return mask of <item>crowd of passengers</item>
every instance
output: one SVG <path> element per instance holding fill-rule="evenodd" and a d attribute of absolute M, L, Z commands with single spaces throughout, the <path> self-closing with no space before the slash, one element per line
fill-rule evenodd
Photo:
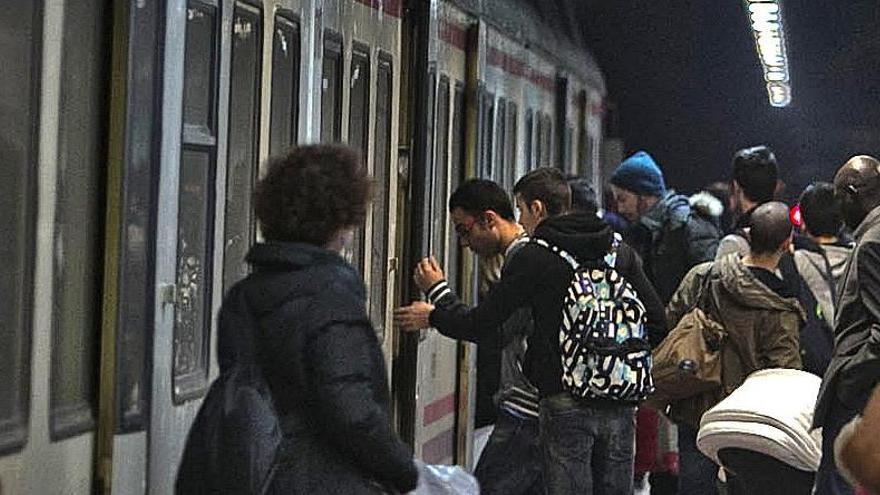
<path fill-rule="evenodd" d="M 460 244 L 475 253 L 482 276 L 488 281 L 475 306 L 461 299 L 434 256 L 419 261 L 412 276 L 425 299 L 394 310 L 395 326 L 405 332 L 433 327 L 445 336 L 478 344 L 476 436 L 487 436 L 473 472 L 483 494 L 831 494 L 876 493 L 880 482 L 880 392 L 871 397 L 880 376 L 880 162 L 869 156 L 855 156 L 840 167 L 832 182 L 810 183 L 792 208 L 777 199 L 780 169 L 770 148 L 758 145 L 735 153 L 728 180 L 689 197 L 668 189 L 660 165 L 643 150 L 621 161 L 606 186 L 564 175 L 556 168 L 538 168 L 520 178 L 510 193 L 488 179 L 465 180 L 449 197 L 448 210 Z M 364 305 L 365 288 L 356 271 L 339 254 L 365 216 L 372 185 L 358 154 L 340 145 L 303 146 L 273 160 L 256 193 L 255 209 L 264 239 L 247 255 L 254 272 L 227 294 L 221 312 L 218 348 L 222 374 L 233 367 L 242 346 L 231 314 L 248 314 L 260 348 L 257 359 L 274 400 L 284 438 L 260 493 L 406 493 L 415 489 L 424 470 L 392 430 L 385 364 Z M 606 187 L 607 204 L 599 205 L 594 187 Z"/>

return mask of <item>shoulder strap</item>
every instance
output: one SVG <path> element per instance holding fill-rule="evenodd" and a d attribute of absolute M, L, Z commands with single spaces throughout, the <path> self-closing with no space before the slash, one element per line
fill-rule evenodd
<path fill-rule="evenodd" d="M 837 309 L 837 288 L 833 278 L 833 270 L 824 248 L 820 247 L 820 250 L 825 267 L 825 272 L 820 272 L 823 279 L 829 288 L 833 307 Z"/>
<path fill-rule="evenodd" d="M 550 250 L 559 256 L 569 264 L 573 268 L 571 269 L 577 270 L 580 265 L 575 258 L 565 251 L 561 249 L 554 245 L 552 245 L 543 239 L 539 238 L 532 238 L 532 242 L 534 242 L 539 245 L 545 248 Z"/>
<path fill-rule="evenodd" d="M 576 271 L 580 266 L 580 263 L 570 254 L 564 250 L 556 246 L 549 243 L 545 240 L 540 238 L 534 237 L 531 241 L 554 252 L 562 258 Z M 619 233 L 615 232 L 612 238 L 612 242 L 609 251 L 602 259 L 605 264 L 611 268 L 615 267 L 618 255 L 618 250 L 619 246 L 622 241 L 622 237 Z"/>

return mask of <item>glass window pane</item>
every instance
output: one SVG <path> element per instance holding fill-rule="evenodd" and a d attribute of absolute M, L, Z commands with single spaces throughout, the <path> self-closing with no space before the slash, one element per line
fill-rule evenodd
<path fill-rule="evenodd" d="M 355 148 L 361 151 L 366 163 L 368 136 L 369 98 L 370 67 L 368 54 L 358 51 L 354 51 L 352 56 L 350 82 L 349 144 Z"/>
<path fill-rule="evenodd" d="M 229 123 L 228 150 L 224 246 L 224 293 L 233 284 L 246 276 L 249 270 L 244 258 L 254 238 L 255 226 L 251 199 L 258 168 L 259 110 L 260 88 L 260 39 L 261 35 L 260 12 L 252 7 L 237 3 L 234 11 L 232 41 L 232 61 L 230 79 Z"/>
<path fill-rule="evenodd" d="M 426 102 L 426 117 L 427 121 L 426 128 L 426 153 L 425 160 L 428 180 L 436 180 L 436 162 L 434 155 L 435 132 L 436 126 L 436 93 L 437 79 L 435 68 L 431 67 L 429 70 L 428 81 L 428 92 Z M 433 185 L 426 200 L 429 203 L 426 209 L 428 215 L 424 222 L 427 239 L 427 244 L 429 253 L 434 254 L 437 248 L 437 239 L 433 234 L 431 227 L 433 224 L 433 219 L 439 214 L 436 210 L 436 204 L 432 201 Z"/>
<path fill-rule="evenodd" d="M 376 116 L 374 152 L 374 180 L 377 188 L 372 206 L 372 227 L 371 282 L 369 293 L 371 318 L 380 340 L 384 339 L 386 325 L 385 318 L 385 309 L 387 302 L 386 292 L 388 272 L 387 266 L 389 251 L 388 229 L 390 212 L 389 203 L 391 164 L 392 83 L 392 68 L 390 62 L 380 60 L 377 73 Z"/>
<path fill-rule="evenodd" d="M 184 111 L 183 116 L 185 124 L 204 128 L 207 134 L 215 134 L 214 106 L 216 59 L 216 11 L 215 7 L 190 1 L 187 11 L 185 58 L 185 71 L 187 82 L 184 88 Z"/>
<path fill-rule="evenodd" d="M 104 0 L 85 0 L 69 5 L 63 30 L 64 50 L 62 63 L 61 100 L 59 143 L 58 192 L 54 245 L 55 269 L 50 427 L 54 438 L 71 436 L 93 427 L 96 407 L 97 354 L 101 321 L 101 286 L 103 270 L 103 246 L 105 141 L 107 79 L 104 72 L 109 54 L 105 40 L 107 22 L 103 12 L 107 6 Z"/>
<path fill-rule="evenodd" d="M 506 102 L 504 98 L 499 98 L 497 105 L 495 137 L 496 141 L 494 155 L 496 160 L 494 169 L 498 175 L 492 179 L 501 184 L 502 188 L 507 188 L 505 181 L 506 173 L 505 153 L 504 151 L 506 143 L 505 129 L 506 121 L 505 113 L 506 107 Z"/>
<path fill-rule="evenodd" d="M 210 289 L 212 230 L 212 195 L 214 179 L 212 152 L 200 149 L 184 148 L 182 155 L 180 174 L 178 232 L 177 273 L 177 288 L 174 336 L 174 359 L 175 397 L 179 400 L 190 398 L 202 391 L 207 372 L 208 333 L 210 329 Z"/>
<path fill-rule="evenodd" d="M 276 16 L 273 38 L 272 65 L 272 79 L 270 141 L 270 154 L 275 155 L 281 154 L 297 142 L 297 132 L 299 93 L 300 38 L 299 25 L 293 21 L 281 16 Z M 256 31 L 255 35 L 259 37 L 260 31 Z"/>
<path fill-rule="evenodd" d="M 533 114 L 531 109 L 528 109 L 526 113 L 525 122 L 525 140 L 524 142 L 525 148 L 524 152 L 526 161 L 525 166 L 526 171 L 534 168 L 533 155 L 532 156 L 533 150 Z"/>
<path fill-rule="evenodd" d="M 32 186 L 31 173 L 36 169 L 37 157 L 35 144 L 39 104 L 36 93 L 40 68 L 38 60 L 40 33 L 39 3 L 28 0 L 13 0 L 4 3 L 4 8 L 0 10 L 0 30 L 4 40 L 0 45 L 0 57 L 4 64 L 0 74 L 0 155 L 0 220 L 7 235 L 0 236 L 0 262 L 4 267 L 0 275 L 0 328 L 0 396 L 0 451 L 8 452 L 24 445 L 26 437 L 30 375 L 30 332 L 29 308 L 32 292 L 31 286 L 33 239 L 32 206 L 36 204 L 36 196 Z"/>
<path fill-rule="evenodd" d="M 435 160 L 435 171 L 433 179 L 433 190 L 434 214 L 432 219 L 433 223 L 433 236 L 435 240 L 435 246 L 433 253 L 442 264 L 446 254 L 447 224 L 446 203 L 447 205 L 448 170 L 449 152 L 448 148 L 449 140 L 448 136 L 449 130 L 449 80 L 443 75 L 440 80 L 439 89 L 437 96 L 437 114 Z"/>
<path fill-rule="evenodd" d="M 517 105 L 513 102 L 508 102 L 505 113 L 506 120 L 505 133 L 505 139 L 506 143 L 505 150 L 505 161 L 506 165 L 505 184 L 508 191 L 512 190 L 516 178 L 517 170 L 517 166 L 516 159 L 518 135 L 517 134 Z"/>
<path fill-rule="evenodd" d="M 342 70 L 342 55 L 340 42 L 333 39 L 325 39 L 322 70 L 321 137 L 321 142 L 339 142 L 341 138 L 341 122 L 342 88 L 341 84 Z"/>
<path fill-rule="evenodd" d="M 493 145 L 495 110 L 494 95 L 488 92 L 483 99 L 484 110 L 483 133 L 484 137 L 483 142 L 483 173 L 482 177 L 491 179 L 494 175 L 493 164 Z"/>
<path fill-rule="evenodd" d="M 465 112 L 464 103 L 464 87 L 460 84 L 455 85 L 452 118 L 452 151 L 450 163 L 450 180 L 449 191 L 454 191 L 460 184 L 464 169 L 465 135 L 464 116 Z M 454 231 L 447 226 L 447 235 L 449 246 L 448 263 L 446 269 L 448 281 L 458 294 L 462 293 L 459 278 L 461 258 L 461 249 Z"/>

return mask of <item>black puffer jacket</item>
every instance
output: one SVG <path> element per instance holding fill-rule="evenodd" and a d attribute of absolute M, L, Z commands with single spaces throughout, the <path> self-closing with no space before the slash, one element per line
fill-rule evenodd
<path fill-rule="evenodd" d="M 668 302 L 687 272 L 695 265 L 715 258 L 720 236 L 718 229 L 712 222 L 692 213 L 687 197 L 670 192 L 650 209 L 632 226 L 625 239 L 640 255 L 644 263 L 645 272 L 664 304 Z"/>
<path fill-rule="evenodd" d="M 269 493 L 316 494 L 381 493 L 387 489 L 403 492 L 415 489 L 418 475 L 409 449 L 399 440 L 391 428 L 388 391 L 384 361 L 377 339 L 364 309 L 364 287 L 354 269 L 335 253 L 312 245 L 288 243 L 269 243 L 254 245 L 247 257 L 255 271 L 231 290 L 243 291 L 245 298 L 227 298 L 222 311 L 249 311 L 256 317 L 261 361 L 279 413 L 285 438 L 284 452 Z M 218 341 L 218 355 L 222 370 L 234 362 L 241 351 L 240 329 L 220 325 Z"/>
<path fill-rule="evenodd" d="M 447 335 L 457 338 L 478 340 L 482 333 L 493 332 L 519 308 L 530 308 L 534 322 L 534 328 L 525 357 L 524 372 L 529 381 L 538 388 L 540 397 L 546 397 L 563 391 L 559 339 L 563 301 L 573 276 L 572 267 L 551 250 L 530 241 L 508 260 L 503 277 L 488 293 L 477 307 L 469 309 L 462 304 L 451 306 L 438 306 L 430 315 L 430 323 Z M 581 262 L 600 260 L 610 249 L 613 233 L 612 229 L 593 214 L 572 214 L 546 219 L 538 226 L 535 235 L 569 252 Z M 632 284 L 646 308 L 646 324 L 651 344 L 655 346 L 665 337 L 667 331 L 663 306 L 642 270 L 640 258 L 626 245 L 621 243 L 618 253 L 617 268 L 621 275 Z"/>

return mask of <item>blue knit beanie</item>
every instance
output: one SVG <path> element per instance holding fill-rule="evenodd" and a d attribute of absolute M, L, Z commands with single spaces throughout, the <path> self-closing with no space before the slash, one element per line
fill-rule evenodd
<path fill-rule="evenodd" d="M 646 151 L 639 151 L 626 159 L 617 167 L 610 180 L 611 184 L 626 190 L 642 195 L 648 195 L 662 197 L 667 193 L 662 172 L 652 157 Z"/>

